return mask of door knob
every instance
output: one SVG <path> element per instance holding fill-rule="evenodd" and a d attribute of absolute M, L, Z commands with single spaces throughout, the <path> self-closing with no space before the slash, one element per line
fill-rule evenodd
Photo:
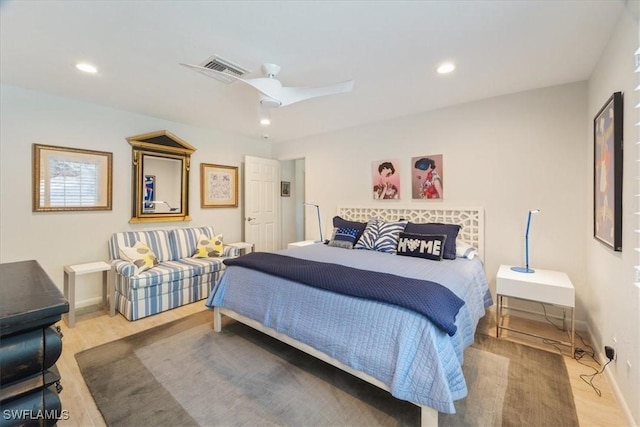
<path fill-rule="evenodd" d="M 249 222 L 256 219 L 256 218 L 249 217 L 245 218 L 248 220 L 246 221 L 250 221 Z"/>

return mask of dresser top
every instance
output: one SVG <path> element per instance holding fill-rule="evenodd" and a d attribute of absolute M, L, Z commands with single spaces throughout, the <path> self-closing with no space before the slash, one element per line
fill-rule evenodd
<path fill-rule="evenodd" d="M 0 337 L 13 333 L 50 325 L 60 320 L 62 313 L 66 313 L 69 309 L 68 302 L 59 289 L 42 268 L 36 260 L 0 264 Z"/>

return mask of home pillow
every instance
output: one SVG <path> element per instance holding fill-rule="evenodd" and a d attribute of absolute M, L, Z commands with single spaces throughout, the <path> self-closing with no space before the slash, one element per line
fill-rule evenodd
<path fill-rule="evenodd" d="M 192 258 L 196 258 L 219 257 L 224 254 L 223 235 L 221 234 L 217 235 L 211 238 L 203 234 L 198 237 L 197 242 L 197 246 Z"/>
<path fill-rule="evenodd" d="M 477 254 L 476 248 L 463 241 L 459 240 L 456 243 L 456 256 L 462 258 L 473 259 Z"/>
<path fill-rule="evenodd" d="M 328 246 L 334 247 L 338 247 L 348 249 L 352 249 L 358 237 L 362 232 L 361 230 L 355 228 L 343 227 L 335 227 L 331 238 L 328 243 Z"/>
<path fill-rule="evenodd" d="M 132 263 L 136 266 L 136 271 L 134 275 L 138 275 L 140 273 L 153 267 L 158 264 L 157 256 L 153 252 L 147 245 L 137 240 L 133 247 L 119 247 L 119 254 L 121 259 L 126 260 Z"/>
<path fill-rule="evenodd" d="M 421 224 L 409 222 L 404 231 L 408 233 L 430 235 L 446 235 L 446 239 L 443 256 L 444 259 L 456 259 L 456 239 L 461 226 L 454 224 L 432 223 L 425 223 Z"/>
<path fill-rule="evenodd" d="M 402 232 L 399 236 L 397 251 L 397 255 L 416 257 L 439 261 L 442 260 L 446 239 L 446 235 L 427 235 Z"/>
<path fill-rule="evenodd" d="M 400 233 L 404 230 L 407 223 L 406 221 L 390 222 L 380 221 L 372 218 L 367 224 L 365 229 L 362 235 L 354 246 L 354 249 L 365 249 L 394 254 L 397 252 L 397 246 Z"/>

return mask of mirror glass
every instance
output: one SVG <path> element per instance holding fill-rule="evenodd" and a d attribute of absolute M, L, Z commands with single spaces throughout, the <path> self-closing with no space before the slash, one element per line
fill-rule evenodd
<path fill-rule="evenodd" d="M 183 160 L 178 158 L 161 157 L 156 155 L 142 154 L 142 171 L 143 197 L 140 201 L 141 205 L 141 210 L 143 214 L 177 213 L 182 213 Z"/>

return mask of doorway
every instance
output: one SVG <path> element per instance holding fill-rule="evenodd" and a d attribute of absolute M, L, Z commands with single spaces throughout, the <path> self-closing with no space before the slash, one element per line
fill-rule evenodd
<path fill-rule="evenodd" d="M 288 186 L 289 190 L 288 195 L 281 192 L 281 230 L 282 236 L 281 240 L 283 250 L 290 243 L 305 240 L 305 211 L 303 203 L 305 202 L 305 158 L 286 160 L 280 160 L 280 167 L 282 186 Z"/>

